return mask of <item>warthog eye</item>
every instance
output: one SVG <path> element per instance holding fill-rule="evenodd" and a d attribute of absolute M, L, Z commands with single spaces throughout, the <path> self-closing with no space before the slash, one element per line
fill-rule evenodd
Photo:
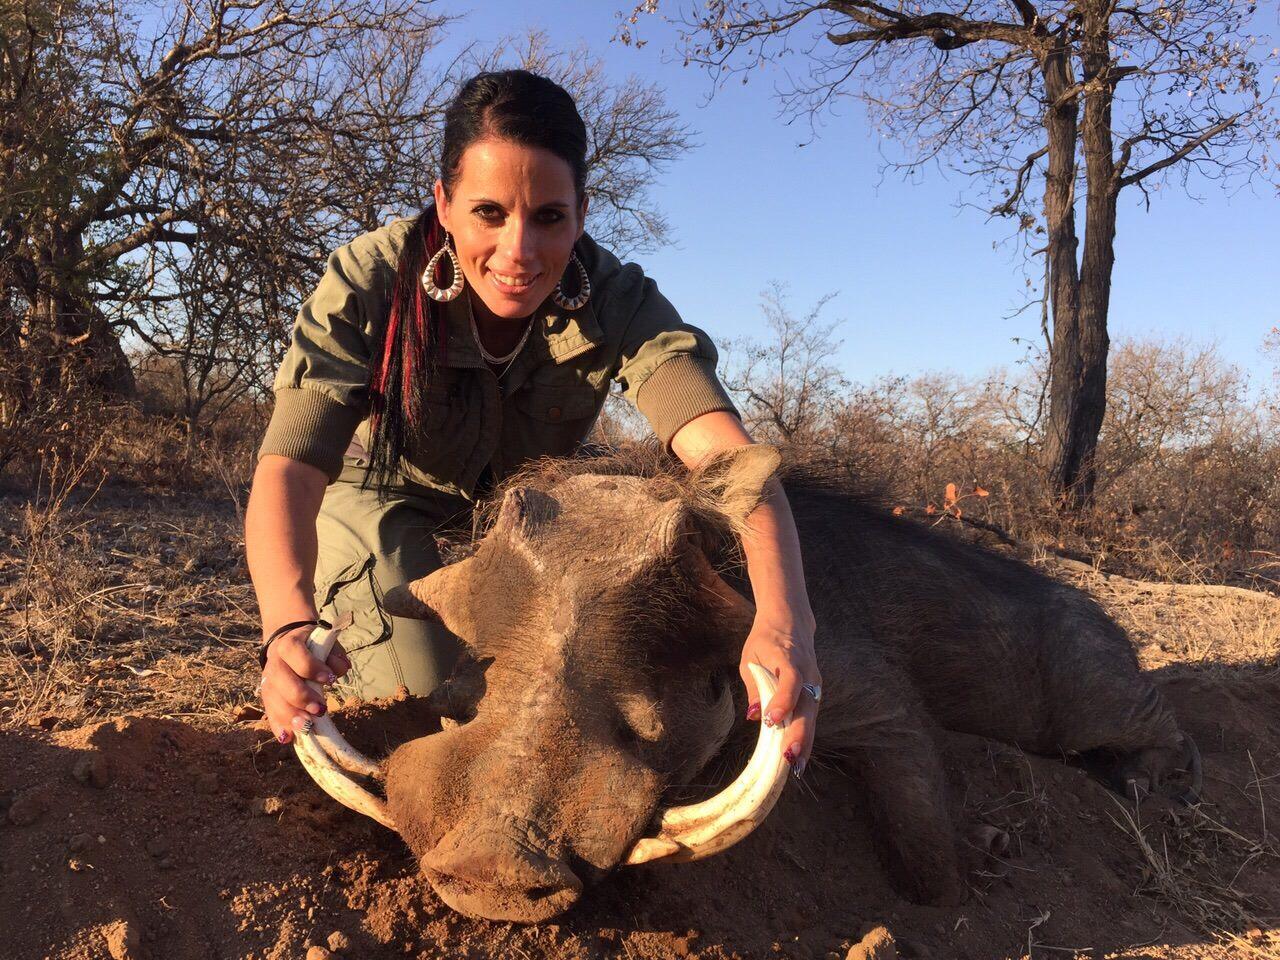
<path fill-rule="evenodd" d="M 485 672 L 494 659 L 485 657 L 477 661 L 464 654 L 455 667 L 453 674 L 428 696 L 428 706 L 443 718 L 448 718 L 458 723 L 465 723 L 474 718 L 479 703 L 487 689 Z"/>
<path fill-rule="evenodd" d="M 637 695 L 627 695 L 619 698 L 618 703 L 619 713 L 617 725 L 620 742 L 642 749 L 660 741 L 664 734 L 664 728 L 657 704 L 653 701 Z"/>

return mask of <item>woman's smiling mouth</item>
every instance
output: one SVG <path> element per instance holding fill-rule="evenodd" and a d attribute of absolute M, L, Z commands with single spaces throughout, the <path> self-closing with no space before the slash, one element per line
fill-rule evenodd
<path fill-rule="evenodd" d="M 503 274 L 489 269 L 488 274 L 495 286 L 502 292 L 508 294 L 518 294 L 526 292 L 538 278 L 541 274 L 517 275 Z"/>

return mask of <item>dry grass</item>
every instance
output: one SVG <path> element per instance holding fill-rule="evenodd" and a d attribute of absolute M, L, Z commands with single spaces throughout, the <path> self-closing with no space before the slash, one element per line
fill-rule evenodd
<path fill-rule="evenodd" d="M 1149 593 L 1118 580 L 1110 580 L 1092 574 L 1068 575 L 1066 579 L 1092 594 L 1113 618 L 1125 627 L 1134 641 L 1144 669 L 1164 668 L 1171 674 L 1193 670 L 1200 675 L 1270 674 L 1280 670 L 1280 597 L 1259 593 L 1252 597 L 1220 597 Z"/>
<path fill-rule="evenodd" d="M 1265 833 L 1256 839 L 1248 837 L 1217 820 L 1203 804 L 1167 811 L 1158 824 L 1144 821 L 1141 807 L 1110 797 L 1116 809 L 1108 814 L 1113 824 L 1132 842 L 1141 870 L 1141 880 L 1135 892 L 1150 897 L 1171 908 L 1195 929 L 1211 936 L 1224 936 L 1224 932 L 1266 927 L 1268 906 L 1240 888 L 1239 879 L 1258 858 L 1280 858 L 1280 847 Z"/>
<path fill-rule="evenodd" d="M 78 724 L 109 715 L 133 712 L 179 717 L 223 715 L 243 701 L 252 683 L 253 651 L 257 636 L 255 604 L 243 564 L 239 524 L 230 502 L 212 503 L 152 495 L 140 498 L 116 492 L 56 489 L 28 499 L 5 497 L 0 512 L 0 726 L 30 724 Z"/>

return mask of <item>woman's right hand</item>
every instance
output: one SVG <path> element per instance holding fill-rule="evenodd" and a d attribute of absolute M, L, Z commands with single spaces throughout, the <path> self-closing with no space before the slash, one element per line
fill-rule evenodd
<path fill-rule="evenodd" d="M 314 627 L 304 625 L 274 640 L 268 647 L 266 665 L 263 670 L 260 691 L 265 713 L 273 733 L 281 744 L 289 743 L 295 734 L 308 732 L 314 717 L 323 715 L 327 708 L 324 696 L 314 691 L 305 681 L 311 680 L 327 686 L 349 671 L 350 663 L 339 643 L 335 644 L 326 661 L 319 660 L 308 651 L 307 641 Z"/>

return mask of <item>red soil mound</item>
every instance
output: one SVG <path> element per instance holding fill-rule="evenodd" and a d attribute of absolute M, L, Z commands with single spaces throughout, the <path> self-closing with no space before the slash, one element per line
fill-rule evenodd
<path fill-rule="evenodd" d="M 791 786 L 769 824 L 734 850 L 706 862 L 619 871 L 558 922 L 529 927 L 471 921 L 454 914 L 437 899 L 396 836 L 336 806 L 307 780 L 291 753 L 257 729 L 204 729 L 175 721 L 133 717 L 61 732 L 0 733 L 0 896 L 5 919 L 0 954 L 13 958 L 291 958 L 330 948 L 339 957 L 666 958 L 843 957 L 873 926 L 887 926 L 897 946 L 853 951 L 852 956 L 960 958 L 1103 956 L 1149 957 L 1268 956 L 1275 947 L 1256 918 L 1274 914 L 1280 864 L 1266 835 L 1265 810 L 1275 808 L 1280 756 L 1280 684 L 1273 679 L 1192 679 L 1167 680 L 1163 687 L 1204 753 L 1205 803 L 1193 812 L 1150 799 L 1135 811 L 1079 770 L 972 737 L 948 735 L 944 749 L 968 818 L 1007 830 L 1012 844 L 1002 859 L 973 850 L 970 899 L 956 911 L 919 907 L 896 898 L 877 864 L 852 782 L 839 770 L 817 766 L 802 787 Z M 368 710 L 347 712 L 340 721 L 365 748 L 398 741 L 423 721 L 412 701 L 375 716 Z M 1135 817 L 1152 855 L 1145 856 L 1127 817 Z M 1235 945 L 1216 946 L 1212 931 L 1241 936 Z"/>

